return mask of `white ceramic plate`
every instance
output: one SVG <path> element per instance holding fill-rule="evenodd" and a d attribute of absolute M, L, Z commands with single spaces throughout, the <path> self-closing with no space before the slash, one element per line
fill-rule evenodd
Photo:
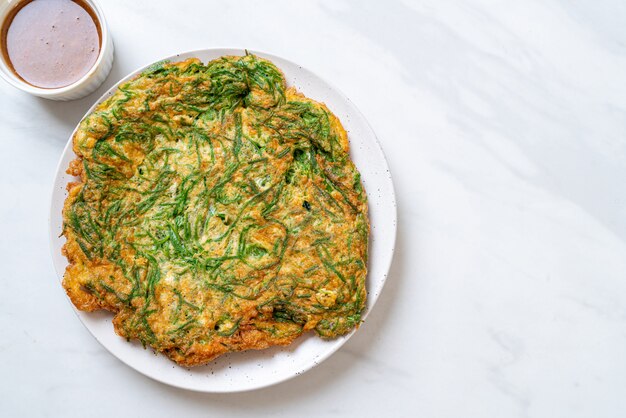
<path fill-rule="evenodd" d="M 330 341 L 321 340 L 311 332 L 302 336 L 289 346 L 228 354 L 205 366 L 188 369 L 180 367 L 162 355 L 157 355 L 150 349 L 145 349 L 138 343 L 128 342 L 115 334 L 111 322 L 112 315 L 103 312 L 89 313 L 76 310 L 78 317 L 97 340 L 108 350 L 122 361 L 139 372 L 158 381 L 181 388 L 205 392 L 238 392 L 269 386 L 301 374 L 323 361 L 343 345 L 353 333 Z M 343 94 L 311 72 L 294 63 L 279 57 L 260 52 L 250 51 L 275 63 L 285 74 L 288 85 L 294 86 L 308 97 L 325 103 L 341 121 L 348 132 L 353 160 L 361 174 L 368 197 L 371 228 L 369 261 L 367 283 L 368 297 L 363 319 L 370 312 L 383 287 L 393 256 L 396 232 L 396 208 L 393 184 L 385 157 L 373 131 L 363 116 Z M 64 172 L 75 155 L 72 150 L 70 137 L 58 166 L 53 189 L 49 224 L 52 255 L 58 278 L 62 279 L 67 263 L 60 251 L 66 239 L 60 236 L 62 229 L 62 209 L 66 194 L 66 184 L 75 179 Z M 196 57 L 205 62 L 226 55 L 243 55 L 246 51 L 238 49 L 206 49 L 179 54 L 165 59 L 176 61 Z M 94 107 L 112 94 L 118 86 L 144 70 L 147 66 L 132 73 L 115 85 L 92 106 L 87 113 L 93 112 Z"/>

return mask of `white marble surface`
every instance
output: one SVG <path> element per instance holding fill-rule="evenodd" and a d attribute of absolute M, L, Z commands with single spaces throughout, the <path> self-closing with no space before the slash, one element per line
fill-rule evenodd
<path fill-rule="evenodd" d="M 295 380 L 256 392 L 220 396 L 183 392 L 147 379 L 116 360 L 97 343 L 75 317 L 52 270 L 47 239 L 47 214 L 53 171 L 70 132 L 99 93 L 76 102 L 57 103 L 31 97 L 0 83 L 0 261 L 4 267 L 0 287 L 0 415 L 4 417 L 31 416 L 248 416 L 595 417 L 619 417 L 626 412 L 626 98 L 626 4 L 621 0 L 446 1 L 360 2 L 111 1 L 102 1 L 116 45 L 116 62 L 101 92 L 134 68 L 179 51 L 218 46 L 246 47 L 271 52 L 303 64 L 341 88 L 363 112 L 377 133 L 392 167 L 399 205 L 398 250 L 386 288 L 364 326 L 340 351 L 321 365 Z"/>

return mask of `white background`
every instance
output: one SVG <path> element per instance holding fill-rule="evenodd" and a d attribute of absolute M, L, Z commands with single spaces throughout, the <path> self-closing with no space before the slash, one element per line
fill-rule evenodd
<path fill-rule="evenodd" d="M 102 1 L 117 50 L 112 73 L 99 91 L 77 102 L 59 103 L 31 97 L 0 83 L 0 304 L 0 416 L 29 416 L 195 416 L 526 417 L 618 417 L 626 413 L 626 54 L 626 3 L 620 0 L 451 1 L 369 2 L 346 1 L 310 2 L 164 1 Z M 133 69 L 177 52 L 219 46 L 245 47 L 275 53 L 311 69 L 346 93 L 371 123 L 389 159 L 398 197 L 399 227 L 396 257 L 385 289 L 366 323 L 338 353 L 305 375 L 271 388 L 237 395 L 209 395 L 186 392 L 151 381 L 119 362 L 98 344 L 75 317 L 53 272 L 47 240 L 47 213 L 55 165 L 71 131 L 99 94 Z"/>

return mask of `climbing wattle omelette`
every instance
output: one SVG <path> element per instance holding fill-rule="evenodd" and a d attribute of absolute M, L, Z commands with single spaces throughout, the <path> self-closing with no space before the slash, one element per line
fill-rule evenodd
<path fill-rule="evenodd" d="M 123 85 L 82 121 L 72 140 L 75 158 L 67 172 L 80 179 L 70 184 L 63 211 L 66 256 L 69 262 L 62 283 L 75 307 L 85 311 L 104 309 L 113 312 L 115 333 L 130 340 L 136 339 L 184 366 L 201 365 L 227 352 L 288 344 L 304 332 L 314 330 L 322 339 L 341 336 L 359 325 L 366 298 L 365 288 L 369 227 L 366 196 L 358 172 L 350 158 L 348 137 L 340 122 L 327 107 L 286 86 L 284 76 L 273 63 L 252 55 L 223 57 L 204 64 L 197 59 L 158 63 Z"/>

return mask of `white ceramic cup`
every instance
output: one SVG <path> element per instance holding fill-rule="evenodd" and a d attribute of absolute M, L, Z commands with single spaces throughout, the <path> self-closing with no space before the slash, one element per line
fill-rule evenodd
<path fill-rule="evenodd" d="M 11 85 L 27 93 L 47 99 L 65 101 L 81 98 L 95 91 L 104 81 L 108 75 L 111 69 L 114 57 L 114 48 L 112 39 L 103 13 L 97 2 L 93 0 L 83 0 L 93 11 L 98 19 L 101 30 L 101 44 L 100 53 L 93 67 L 81 78 L 70 85 L 58 88 L 40 88 L 27 83 L 16 75 L 5 60 L 1 53 L 0 56 L 0 76 Z M 19 4 L 23 0 L 0 0 L 0 24 L 4 22 L 10 11 Z"/>

